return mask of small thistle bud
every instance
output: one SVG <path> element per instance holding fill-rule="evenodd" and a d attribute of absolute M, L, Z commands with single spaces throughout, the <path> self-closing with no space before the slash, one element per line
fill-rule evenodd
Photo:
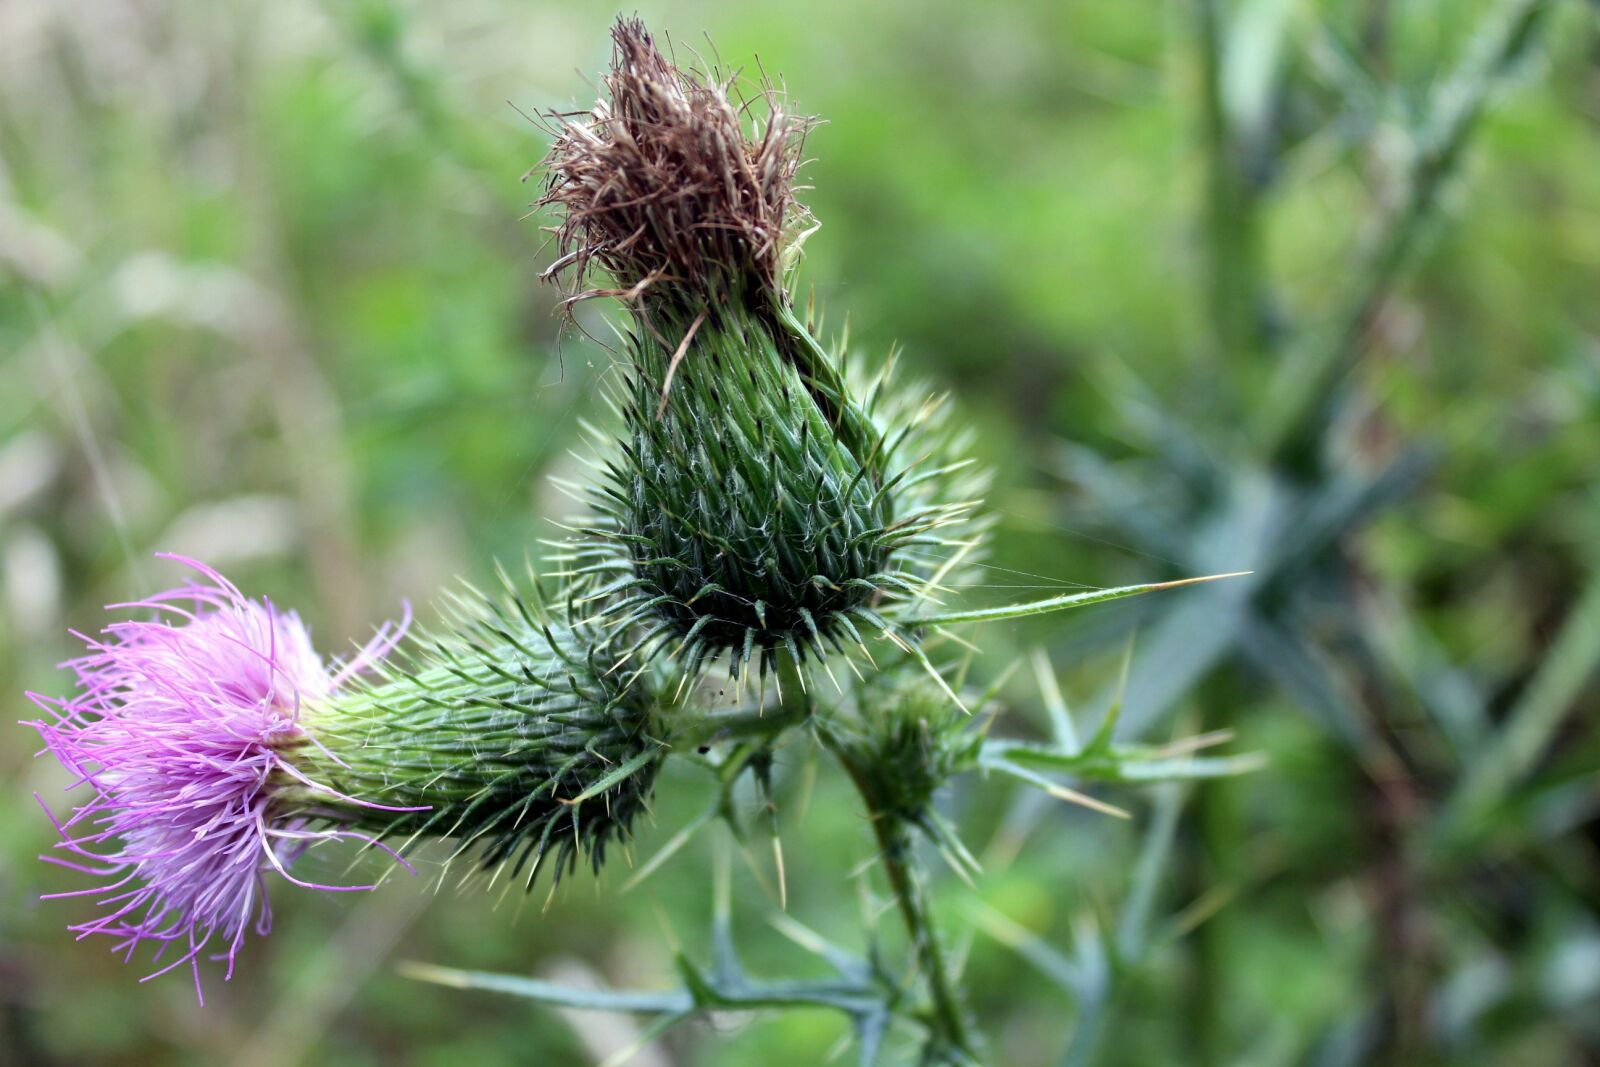
<path fill-rule="evenodd" d="M 569 301 L 604 295 L 622 297 L 633 319 L 625 341 L 630 370 L 617 402 L 627 433 L 610 454 L 579 572 L 598 577 L 589 595 L 618 626 L 642 630 L 637 646 L 676 640 L 690 672 L 724 652 L 735 675 L 757 657 L 764 671 L 774 650 L 785 649 L 799 662 L 843 641 L 859 644 L 861 629 L 887 630 L 895 602 L 924 597 L 939 563 L 932 549 L 956 551 L 960 538 L 931 532 L 968 516 L 967 484 L 932 425 L 936 407 L 898 404 L 881 378 L 863 393 L 794 313 L 785 278 L 811 219 L 793 193 L 803 139 L 815 120 L 789 115 L 777 90 L 765 82 L 751 101 L 738 96 L 737 77 L 677 69 L 637 20 L 619 20 L 606 99 L 588 113 L 559 117 L 540 204 L 558 209 L 556 274 L 573 278 Z M 593 285 L 598 270 L 612 283 Z"/>
<path fill-rule="evenodd" d="M 103 913 L 71 928 L 81 936 L 108 934 L 128 959 L 147 941 L 156 945 L 157 975 L 188 963 L 200 989 L 199 960 L 220 950 L 230 976 L 248 930 L 270 932 L 267 884 L 272 873 L 298 886 L 327 890 L 371 889 L 306 881 L 290 869 L 316 843 L 349 839 L 384 852 L 405 866 L 399 851 L 422 836 L 456 839 L 456 854 L 478 846 L 485 864 L 529 865 L 528 884 L 549 852 L 557 876 L 584 855 L 596 863 L 645 806 L 663 749 L 650 730 L 656 709 L 646 677 L 622 672 L 588 629 L 541 621 L 522 597 L 465 602 L 446 636 L 405 657 L 394 654 L 401 630 L 387 627 L 350 662 L 340 665 L 319 658 L 298 616 L 246 597 L 214 571 L 185 559 L 206 581 L 126 606 L 153 612 L 152 620 L 113 623 L 74 666 L 81 691 L 66 701 L 29 694 L 50 717 L 33 723 L 51 753 L 93 794 L 57 825 L 60 837 L 53 861 L 112 881 L 62 896 L 94 896 Z"/>
<path fill-rule="evenodd" d="M 959 774 L 976 766 L 984 732 L 936 686 L 926 682 L 888 686 L 872 681 L 859 685 L 852 701 L 820 726 L 828 746 L 851 776 L 871 811 L 923 830 L 942 842 L 945 828 L 939 823 L 933 807 L 936 794 Z"/>

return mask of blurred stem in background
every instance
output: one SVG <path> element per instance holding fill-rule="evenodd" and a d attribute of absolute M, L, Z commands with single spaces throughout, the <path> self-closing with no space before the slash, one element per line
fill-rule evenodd
<path fill-rule="evenodd" d="M 1228 113 L 1224 93 L 1229 6 L 1224 0 L 1192 0 L 1194 41 L 1200 85 L 1200 140 L 1205 158 L 1204 239 L 1208 282 L 1205 299 L 1217 382 L 1224 381 L 1222 367 L 1257 361 L 1264 353 L 1261 327 L 1266 311 L 1266 296 L 1261 289 L 1256 188 L 1247 172 L 1246 153 L 1254 149 L 1237 131 Z M 1192 941 L 1196 970 L 1193 986 L 1197 1062 L 1212 1067 L 1229 1062 L 1233 1045 L 1226 1030 L 1226 991 L 1219 978 L 1227 969 L 1232 917 L 1224 913 L 1198 928 Z M 1209 885 L 1235 885 L 1242 879 L 1244 863 L 1236 844 L 1242 839 L 1237 792 L 1222 780 L 1200 783 L 1194 798 L 1194 816 L 1205 852 L 1197 894 Z M 1225 699 L 1205 702 L 1217 710 L 1207 725 L 1229 731 L 1236 726 L 1232 701 Z M 1238 399 L 1216 388 L 1208 399 L 1219 417 L 1225 409 L 1236 416 Z"/>
<path fill-rule="evenodd" d="M 1256 358 L 1260 352 L 1264 302 L 1259 283 L 1260 258 L 1254 182 L 1248 172 L 1247 155 L 1251 148 L 1236 136 L 1224 102 L 1224 37 L 1227 27 L 1226 0 L 1193 0 L 1194 33 L 1198 63 L 1201 137 L 1206 161 L 1204 210 L 1208 315 L 1214 365 Z M 1218 403 L 1230 398 L 1216 396 Z"/>
<path fill-rule="evenodd" d="M 479 192 L 498 210 L 507 206 L 522 208 L 527 202 L 525 187 L 510 180 L 527 169 L 519 142 L 494 135 L 482 120 L 464 117 L 460 106 L 448 100 L 436 74 L 423 68 L 406 50 L 404 14 L 388 0 L 358 0 L 350 3 L 319 0 L 320 8 L 354 49 L 384 77 L 395 97 L 427 140 L 438 147 L 459 169 L 479 183 Z"/>

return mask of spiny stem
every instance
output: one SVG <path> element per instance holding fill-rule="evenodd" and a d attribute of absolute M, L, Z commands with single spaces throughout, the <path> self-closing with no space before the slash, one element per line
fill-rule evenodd
<path fill-rule="evenodd" d="M 976 1059 L 974 1045 L 954 978 L 951 974 L 926 899 L 924 873 L 914 855 L 910 833 L 903 821 L 882 813 L 874 813 L 874 823 L 884 868 L 908 935 L 914 943 L 920 968 L 927 982 L 933 1011 L 931 1019 L 936 1035 L 949 1046 L 969 1059 Z"/>
<path fill-rule="evenodd" d="M 1043 614 L 1100 603 L 1142 594 L 1248 575 L 1250 570 L 1161 582 L 1093 590 L 1021 604 L 943 613 L 908 620 L 909 625 L 921 627 L 949 625 L 959 623 L 996 621 Z"/>
<path fill-rule="evenodd" d="M 910 828 L 904 820 L 881 808 L 876 788 L 860 767 L 826 730 L 818 730 L 818 738 L 852 780 L 872 822 L 885 872 L 908 936 L 917 954 L 918 966 L 927 983 L 932 1010 L 928 1022 L 937 1040 L 969 1061 L 977 1062 L 974 1037 L 967 1023 L 955 979 L 950 973 L 926 899 L 925 876 L 913 850 Z"/>

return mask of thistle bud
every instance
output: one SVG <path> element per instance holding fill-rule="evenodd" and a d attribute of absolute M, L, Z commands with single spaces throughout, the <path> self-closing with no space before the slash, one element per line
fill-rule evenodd
<path fill-rule="evenodd" d="M 737 77 L 677 68 L 662 54 L 640 22 L 619 20 L 605 98 L 590 112 L 559 117 L 540 204 L 558 210 L 558 258 L 550 275 L 570 277 L 569 302 L 603 295 L 621 297 L 630 312 L 627 376 L 617 401 L 626 432 L 611 452 L 577 571 L 596 577 L 590 596 L 618 626 L 640 629 L 639 645 L 675 640 L 691 674 L 711 657 L 727 652 L 733 672 L 784 647 L 798 662 L 844 640 L 859 642 L 861 628 L 888 630 L 895 602 L 923 597 L 942 560 L 964 542 L 941 528 L 966 518 L 971 506 L 946 440 L 932 428 L 937 405 L 904 405 L 880 379 L 874 386 L 848 380 L 840 354 L 827 351 L 794 313 L 786 277 L 812 219 L 794 195 L 804 139 L 815 120 L 789 114 L 777 89 L 764 82 L 751 100 L 740 97 Z"/>
<path fill-rule="evenodd" d="M 882 684 L 875 676 L 855 687 L 851 699 L 819 727 L 826 743 L 851 776 L 871 812 L 922 829 L 942 842 L 945 829 L 933 811 L 936 794 L 960 773 L 975 767 L 984 734 L 971 717 L 954 705 L 936 685 L 920 681 L 894 686 Z"/>
<path fill-rule="evenodd" d="M 302 718 L 312 738 L 298 754 L 307 776 L 332 789 L 285 781 L 280 796 L 285 809 L 300 817 L 329 819 L 384 836 L 444 837 L 456 843 L 456 855 L 475 848 L 483 866 L 508 865 L 512 877 L 523 874 L 529 886 L 549 855 L 554 878 L 586 859 L 598 870 L 609 842 L 627 837 L 636 816 L 645 810 L 664 749 L 654 724 L 663 706 L 652 675 L 624 669 L 591 627 L 540 618 L 528 596 L 508 582 L 502 599 L 472 592 L 460 597 L 443 634 L 388 659 L 373 680 L 334 701 L 310 706 Z M 346 802 L 347 797 L 382 797 L 385 809 Z"/>
<path fill-rule="evenodd" d="M 93 896 L 101 914 L 71 927 L 79 936 L 106 935 L 129 960 L 145 944 L 155 945 L 156 975 L 188 964 L 200 991 L 199 960 L 225 957 L 228 977 L 249 931 L 270 932 L 269 880 L 332 892 L 375 888 L 313 881 L 297 872 L 312 846 L 341 839 L 379 850 L 406 867 L 399 851 L 421 836 L 451 837 L 463 849 L 479 845 L 485 863 L 533 864 L 554 851 L 556 875 L 585 855 L 598 864 L 607 842 L 625 834 L 648 796 L 661 751 L 649 728 L 655 709 L 645 678 L 620 673 L 584 629 L 541 622 L 521 598 L 480 602 L 453 620 L 452 633 L 405 658 L 393 654 L 403 628 L 386 627 L 348 663 L 324 660 L 297 615 L 246 597 L 216 572 L 186 559 L 204 580 L 128 606 L 152 617 L 111 624 L 75 662 L 79 693 L 63 700 L 29 694 L 48 717 L 30 724 L 88 797 L 56 824 L 60 839 L 48 860 L 110 881 L 60 896 Z"/>

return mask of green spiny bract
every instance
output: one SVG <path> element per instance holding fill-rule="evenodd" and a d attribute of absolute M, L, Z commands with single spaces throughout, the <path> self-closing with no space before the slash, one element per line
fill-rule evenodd
<path fill-rule="evenodd" d="M 288 782 L 280 793 L 287 814 L 327 818 L 392 839 L 448 838 L 458 845 L 455 856 L 475 848 L 484 867 L 508 864 L 513 878 L 527 866 L 528 885 L 552 853 L 555 878 L 586 857 L 598 870 L 608 842 L 628 838 L 633 820 L 646 808 L 664 748 L 656 729 L 664 705 L 652 674 L 623 669 L 593 627 L 543 618 L 537 606 L 507 583 L 508 595 L 498 600 L 475 593 L 458 598 L 444 637 L 414 639 L 408 654 L 388 661 L 379 681 L 302 711 L 311 737 L 296 755 L 296 767 L 320 787 L 292 788 Z"/>
<path fill-rule="evenodd" d="M 616 46 L 608 99 L 580 116 L 559 117 L 541 203 L 562 211 L 555 272 L 572 270 L 574 300 L 603 295 L 623 297 L 633 318 L 624 340 L 627 367 L 616 405 L 625 428 L 620 443 L 602 442 L 605 468 L 573 567 L 586 601 L 642 654 L 674 642 L 689 675 L 723 653 L 733 674 L 783 648 L 797 661 L 861 640 L 863 631 L 895 634 L 897 611 L 933 595 L 946 559 L 970 553 L 973 479 L 940 426 L 941 403 L 909 404 L 888 387 L 887 375 L 856 383 L 793 311 L 786 275 L 811 217 L 792 195 L 801 146 L 813 120 L 788 115 L 770 85 L 757 94 L 766 116 L 746 126 L 752 103 L 736 98 L 736 79 L 677 70 L 660 54 L 641 24 L 623 20 L 613 32 Z M 595 269 L 610 275 L 613 286 L 583 288 Z"/>

